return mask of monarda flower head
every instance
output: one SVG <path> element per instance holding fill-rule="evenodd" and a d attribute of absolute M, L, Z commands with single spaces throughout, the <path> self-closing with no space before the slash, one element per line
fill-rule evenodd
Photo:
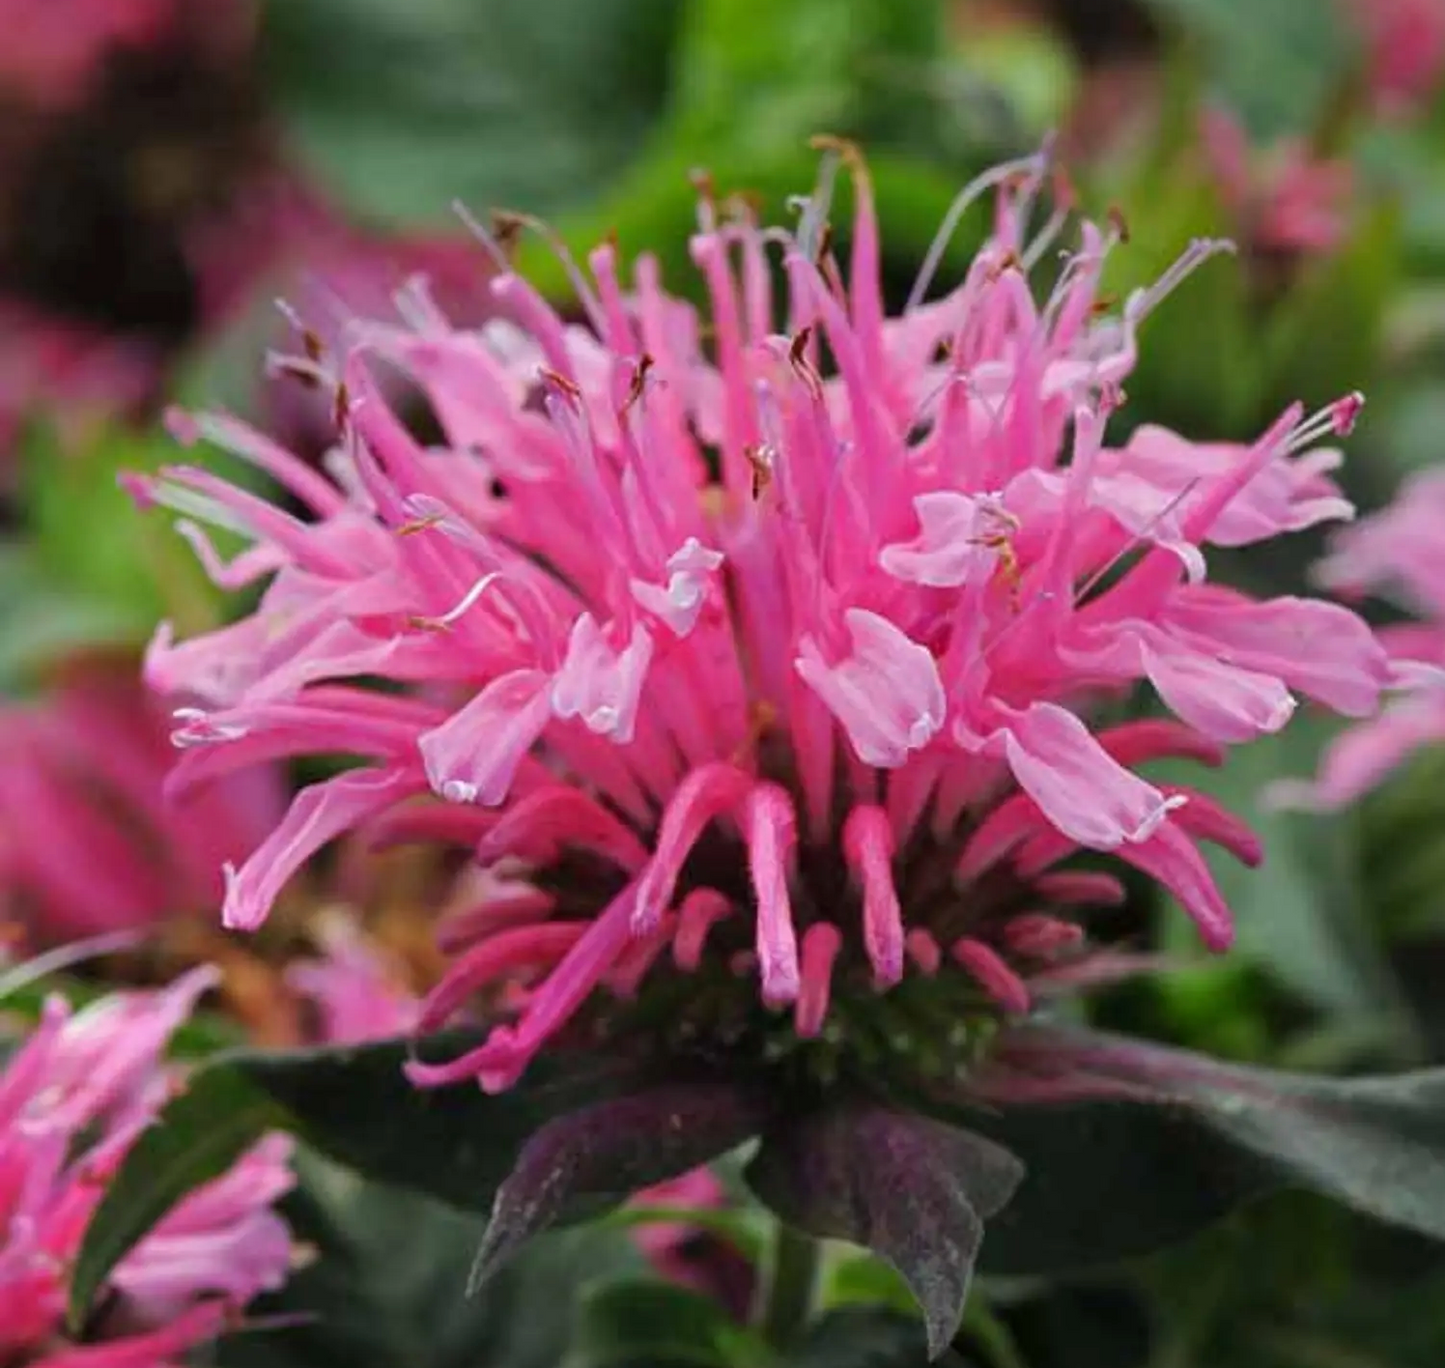
<path fill-rule="evenodd" d="M 148 652 L 149 681 L 179 701 L 177 791 L 277 757 L 339 753 L 361 762 L 304 790 L 263 848 L 229 876 L 226 923 L 256 927 L 291 874 L 331 839 L 355 827 L 473 847 L 488 871 L 486 896 L 442 929 L 452 968 L 427 1001 L 423 1028 L 478 1003 L 493 1026 L 485 1043 L 452 1062 L 414 1068 L 423 1085 L 469 1078 L 505 1090 L 544 1048 L 633 1030 L 778 1055 L 802 1040 L 881 1064 L 896 1039 L 929 1039 L 951 1067 L 1005 1014 L 1024 1014 L 1039 991 L 1104 969 L 1089 938 L 1089 910 L 1123 897 L 1115 874 L 1070 865 L 1080 851 L 1106 852 L 1170 890 L 1215 950 L 1230 944 L 1231 922 L 1198 843 L 1257 858 L 1251 833 L 1207 797 L 1140 777 L 1140 763 L 1179 754 L 1215 763 L 1224 748 L 1283 726 L 1300 692 L 1350 716 L 1372 713 L 1389 668 L 1371 633 L 1343 606 L 1298 597 L 1259 601 L 1206 579 L 1205 547 L 1245 545 L 1351 512 L 1327 474 L 1339 456 L 1315 444 L 1351 427 L 1356 395 L 1309 419 L 1291 408 L 1251 446 L 1206 445 L 1145 425 L 1121 448 L 1104 440 L 1147 315 L 1222 243 L 1198 242 L 1161 278 L 1112 309 L 1096 287 L 1124 226 L 1082 224 L 1044 299 L 1029 284 L 1069 221 L 1068 206 L 1035 214 L 1048 174 L 1043 156 L 998 167 L 964 190 L 900 315 L 885 312 L 870 180 L 852 148 L 834 147 L 795 231 L 759 227 L 745 205 L 704 200 L 691 249 L 711 303 L 707 319 L 665 290 L 646 256 L 625 288 L 610 244 L 574 273 L 584 322 L 565 323 L 494 249 L 500 321 L 474 332 L 453 330 L 417 284 L 400 299 L 402 323 L 357 323 L 348 350 L 295 361 L 334 392 L 340 438 L 325 480 L 229 417 L 177 418 L 177 435 L 229 447 L 286 488 L 286 509 L 189 465 L 132 485 L 142 501 L 168 505 L 220 584 L 271 579 L 255 611 L 235 625 L 179 645 L 164 627 Z M 994 230 L 960 281 L 930 293 L 943 245 L 970 202 L 994 196 Z M 387 406 L 377 373 L 398 367 L 427 392 L 446 440 L 421 446 Z M 856 207 L 847 272 L 830 250 L 826 190 L 841 160 L 853 171 Z M 1096 704 L 1148 680 L 1174 717 L 1095 726 Z M 196 519 L 241 533 L 251 545 L 224 562 Z"/>
<path fill-rule="evenodd" d="M 188 1195 L 113 1269 L 81 1345 L 71 1341 L 64 1331 L 70 1274 L 88 1222 L 125 1154 L 169 1097 L 174 1080 L 161 1058 L 165 1045 L 214 976 L 202 968 L 160 993 L 113 994 L 74 1014 L 59 997 L 48 1002 L 40 1022 L 0 1075 L 0 1361 L 21 1368 L 147 1368 L 179 1361 L 190 1349 L 213 1340 L 258 1293 L 281 1286 L 291 1262 L 291 1235 L 273 1205 L 292 1185 L 289 1138 L 269 1135 L 223 1175 Z"/>

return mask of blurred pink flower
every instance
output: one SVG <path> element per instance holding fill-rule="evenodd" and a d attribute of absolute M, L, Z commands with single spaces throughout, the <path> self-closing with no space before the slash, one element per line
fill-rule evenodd
<path fill-rule="evenodd" d="M 315 1038 L 329 1043 L 351 1043 L 400 1037 L 414 1030 L 422 1003 L 401 985 L 399 976 L 387 961 L 382 948 L 367 940 L 355 924 L 339 915 L 321 920 L 317 929 L 322 943 L 323 957 L 294 964 L 287 970 L 287 983 L 314 1007 L 316 1016 Z"/>
<path fill-rule="evenodd" d="M 1437 92 L 1445 62 L 1445 0 L 1346 0 L 1349 14 L 1366 43 L 1366 76 L 1370 93 L 1378 110 L 1387 113 L 1404 113 L 1425 103 Z"/>
<path fill-rule="evenodd" d="M 210 912 L 221 900 L 220 864 L 251 854 L 285 808 L 279 774 L 258 768 L 171 803 L 162 791 L 174 757 L 165 713 L 123 666 L 82 667 L 41 701 L 0 706 L 0 914 L 20 927 L 27 944 L 40 947 L 122 929 L 151 927 L 170 915 Z"/>
<path fill-rule="evenodd" d="M 480 992 L 510 1018 L 462 1060 L 412 1071 L 426 1085 L 471 1077 L 502 1090 L 560 1036 L 640 991 L 678 993 L 678 1031 L 715 996 L 686 985 L 754 978 L 768 1008 L 790 1008 L 798 1037 L 823 1033 L 831 1001 L 931 978 L 959 1015 L 1028 1011 L 1031 978 L 1085 952 L 1076 910 L 1123 896 L 1114 877 L 1058 867 L 1081 849 L 1110 852 L 1169 888 L 1216 950 L 1230 944 L 1231 919 L 1197 846 L 1209 840 L 1253 860 L 1258 844 L 1238 820 L 1197 793 L 1147 782 L 1134 767 L 1164 754 L 1207 758 L 1286 724 L 1299 691 L 1351 716 L 1369 715 L 1390 672 L 1363 622 L 1337 604 L 1292 597 L 1260 602 L 1205 580 L 1205 546 L 1256 542 L 1348 511 L 1315 444 L 1352 426 L 1357 395 L 1307 420 L 1293 407 L 1251 446 L 1204 446 L 1146 427 L 1119 450 L 1103 443 L 1146 316 L 1220 244 L 1200 243 L 1113 316 L 1100 306 L 1097 279 L 1120 230 L 1085 225 L 1050 299 L 1036 303 L 1027 277 L 1066 223 L 1061 210 L 1032 238 L 1026 227 L 1047 167 L 1034 157 L 981 176 L 959 205 L 998 189 L 995 232 L 960 283 L 926 300 L 939 253 L 931 253 L 902 316 L 884 317 L 872 192 L 860 164 L 850 289 L 822 248 L 826 194 L 811 200 L 794 235 L 705 203 L 692 250 L 712 300 L 708 349 L 693 309 L 663 292 L 649 257 L 624 296 L 611 246 L 590 254 L 594 285 L 576 277 L 587 325 L 566 325 L 499 257 L 491 291 L 510 322 L 459 332 L 418 288 L 403 300 L 408 326 L 354 327 L 351 351 L 300 360 L 334 397 L 344 437 L 332 484 L 231 419 L 202 416 L 181 433 L 224 445 L 262 465 L 307 512 L 297 517 L 190 465 L 132 482 L 139 499 L 248 531 L 255 543 L 227 565 L 191 530 L 219 583 L 271 581 L 253 615 L 182 645 L 163 627 L 148 653 L 149 680 L 195 705 L 178 733 L 177 791 L 282 755 L 345 753 L 367 762 L 304 790 L 266 844 L 227 878 L 226 924 L 257 927 L 289 877 L 333 837 L 405 810 L 414 835 L 470 845 L 510 883 L 447 930 L 452 969 L 428 1000 L 421 1027 L 442 1023 Z M 425 391 L 445 431 L 445 447 L 422 447 L 396 418 L 372 374 L 374 361 L 405 370 Z M 1094 729 L 1090 704 L 1146 679 L 1180 720 Z M 781 302 L 770 283 L 775 258 L 789 283 Z"/>
<path fill-rule="evenodd" d="M 752 1297 L 755 1271 L 743 1253 L 719 1236 L 690 1222 L 657 1220 L 638 1225 L 633 1232 L 634 1241 L 660 1276 L 671 1282 L 718 1299 L 740 1322 L 746 1317 Z M 711 1211 L 727 1205 L 727 1191 L 716 1175 L 704 1167 L 636 1193 L 629 1204 L 633 1208 L 667 1208 Z"/>
<path fill-rule="evenodd" d="M 28 104 L 62 108 L 84 98 L 107 54 L 116 47 L 144 47 L 156 43 L 174 21 L 178 0 L 0 0 L 0 22 L 6 37 L 0 48 L 0 98 L 22 95 Z"/>
<path fill-rule="evenodd" d="M 266 1137 L 224 1175 L 186 1197 L 119 1263 L 108 1283 L 109 1296 L 84 1346 L 70 1344 L 64 1336 L 68 1276 L 90 1216 L 126 1151 L 166 1099 L 175 1081 L 161 1059 L 167 1041 L 214 979 L 208 970 L 197 970 L 162 992 L 113 994 L 74 1014 L 58 997 L 48 1001 L 41 1022 L 0 1076 L 0 1357 L 35 1368 L 162 1368 L 216 1335 L 256 1294 L 282 1284 L 292 1256 L 289 1231 L 271 1207 L 292 1185 L 287 1137 Z"/>
<path fill-rule="evenodd" d="M 133 338 L 115 336 L 46 313 L 17 299 L 0 297 L 0 485 L 6 482 L 10 464 L 6 458 L 20 434 L 22 420 L 32 413 L 47 412 L 58 422 L 61 439 L 68 444 L 80 444 L 89 425 L 106 418 L 138 415 L 153 395 L 161 358 L 159 349 Z"/>
<path fill-rule="evenodd" d="M 295 295 L 314 322 L 346 309 L 373 312 L 412 273 L 431 274 L 440 296 L 468 317 L 465 299 L 483 299 L 474 265 L 463 280 L 459 263 L 477 254 L 463 234 L 415 238 L 356 227 L 292 165 L 267 109 L 256 62 L 257 4 L 243 0 L 0 0 L 6 40 L 0 58 L 0 408 L 0 458 L 14 443 L 23 419 L 40 412 L 71 428 L 101 418 L 137 419 L 150 411 L 181 348 L 216 338 L 265 292 Z M 284 416 L 317 422 L 288 388 Z"/>
<path fill-rule="evenodd" d="M 1392 505 L 1337 536 L 1332 552 L 1317 568 L 1318 581 L 1343 596 L 1359 596 L 1366 592 L 1387 592 L 1424 620 L 1385 627 L 1377 633 L 1391 660 L 1402 692 L 1379 716 L 1346 730 L 1326 750 L 1314 781 L 1283 781 L 1272 788 L 1271 799 L 1282 805 L 1331 811 L 1347 805 L 1375 787 L 1420 749 L 1445 741 L 1445 534 L 1445 470 L 1435 469 L 1418 473 L 1405 482 Z"/>
<path fill-rule="evenodd" d="M 1348 229 L 1354 171 L 1346 161 L 1315 158 L 1300 139 L 1284 139 L 1260 154 L 1249 146 L 1244 129 L 1230 112 L 1216 105 L 1201 115 L 1201 136 L 1207 164 L 1227 210 L 1236 218 L 1238 238 L 1253 252 L 1290 256 L 1327 254 L 1338 248 Z"/>

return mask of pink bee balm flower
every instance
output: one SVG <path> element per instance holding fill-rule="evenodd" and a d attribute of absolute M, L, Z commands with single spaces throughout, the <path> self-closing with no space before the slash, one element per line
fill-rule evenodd
<path fill-rule="evenodd" d="M 97 666 L 82 668 L 43 701 L 0 708 L 0 906 L 6 919 L 19 925 L 28 944 L 39 947 L 115 931 L 152 927 L 167 915 L 208 912 L 219 904 L 223 892 L 219 864 L 248 856 L 285 809 L 278 774 L 263 768 L 238 776 L 172 804 L 163 792 L 174 754 L 163 713 L 134 678 L 119 669 Z"/>
<path fill-rule="evenodd" d="M 756 1273 L 743 1252 L 711 1230 L 683 1220 L 654 1220 L 636 1226 L 633 1240 L 657 1273 L 668 1281 L 716 1298 L 741 1322 L 746 1317 L 752 1298 Z M 634 1210 L 651 1208 L 711 1211 L 726 1209 L 729 1197 L 723 1183 L 705 1166 L 636 1193 L 630 1204 Z"/>
<path fill-rule="evenodd" d="M 1089 951 L 1079 909 L 1122 897 L 1117 881 L 1066 867 L 1080 849 L 1109 852 L 1172 890 L 1216 950 L 1230 943 L 1231 921 L 1197 845 L 1209 840 L 1253 860 L 1255 839 L 1205 797 L 1151 783 L 1136 767 L 1165 754 L 1218 760 L 1221 748 L 1282 727 L 1301 693 L 1354 716 L 1372 712 L 1389 668 L 1369 629 L 1344 607 L 1299 597 L 1259 601 L 1205 580 L 1207 547 L 1249 543 L 1347 511 L 1315 442 L 1348 429 L 1360 401 L 1352 396 L 1310 421 L 1291 409 L 1252 446 L 1200 448 L 1153 428 L 1112 449 L 1103 431 L 1134 361 L 1139 327 L 1173 286 L 1221 246 L 1205 242 L 1109 316 L 1096 287 L 1120 231 L 1085 224 L 1050 297 L 1036 301 L 1028 275 L 1065 225 L 1062 211 L 1031 228 L 1046 168 L 1040 157 L 997 168 L 965 190 L 901 315 L 884 313 L 870 181 L 850 149 L 858 196 L 848 286 L 827 248 L 825 191 L 806 204 L 798 230 L 760 229 L 742 208 L 704 204 L 692 251 L 712 301 L 709 323 L 662 290 L 655 261 L 643 257 L 625 293 L 612 247 L 598 247 L 576 281 L 585 323 L 566 324 L 499 258 L 492 290 L 507 322 L 460 332 L 413 292 L 409 328 L 356 324 L 349 352 L 325 360 L 343 430 L 334 486 L 227 419 L 189 429 L 261 464 L 302 509 L 292 513 L 185 464 L 134 485 L 141 498 L 244 533 L 251 545 L 224 564 L 192 522 L 188 533 L 224 583 L 270 580 L 254 614 L 181 645 L 163 628 L 148 655 L 149 680 L 187 700 L 177 792 L 282 755 L 341 753 L 364 761 L 305 790 L 261 850 L 228 874 L 227 925 L 256 927 L 291 874 L 335 836 L 406 810 L 411 833 L 471 845 L 510 887 L 448 931 L 453 964 L 422 1013 L 429 1029 L 481 994 L 497 1024 L 479 1049 L 414 1077 L 507 1088 L 540 1050 L 634 1009 L 680 1032 L 751 1030 L 753 994 L 804 1038 L 842 1030 L 846 1005 L 883 993 L 939 995 L 962 1016 L 1027 1010 L 1032 980 Z M 996 190 L 995 230 L 962 281 L 927 299 L 944 240 L 970 202 Z M 425 390 L 446 434 L 441 447 L 419 445 L 386 404 L 374 370 L 398 367 Z M 1095 728 L 1090 704 L 1149 680 L 1180 720 Z"/>
<path fill-rule="evenodd" d="M 160 1057 L 167 1041 L 214 978 L 204 969 L 188 974 L 163 992 L 115 994 L 75 1014 L 58 997 L 47 1004 L 41 1022 L 0 1075 L 0 1293 L 0 1354 L 5 1362 L 31 1368 L 156 1366 L 177 1362 L 190 1348 L 210 1340 L 258 1293 L 281 1286 L 291 1258 L 289 1231 L 271 1207 L 292 1185 L 289 1138 L 266 1137 L 226 1174 L 192 1193 L 119 1263 L 109 1281 L 109 1297 L 84 1346 L 71 1344 L 64 1336 L 68 1273 L 91 1215 L 130 1145 L 156 1114 L 174 1083 Z"/>
<path fill-rule="evenodd" d="M 1445 740 L 1445 550 L 1440 533 L 1445 526 L 1445 470 L 1432 469 L 1409 478 L 1390 507 L 1367 518 L 1336 539 L 1332 553 L 1316 568 L 1319 581 L 1344 596 L 1375 590 L 1391 592 L 1424 620 L 1385 627 L 1377 633 L 1393 664 L 1402 692 L 1379 716 L 1347 729 L 1326 750 L 1316 779 L 1308 782 L 1288 781 L 1275 785 L 1270 796 L 1283 805 L 1332 810 L 1345 806 L 1373 788 L 1420 749 Z"/>
<path fill-rule="evenodd" d="M 329 1043 L 352 1043 L 403 1036 L 413 1031 L 420 1012 L 420 1002 L 402 988 L 378 947 L 370 946 L 354 923 L 339 917 L 322 920 L 319 930 L 324 957 L 295 963 L 287 972 L 287 983 L 314 1007 L 316 1021 L 315 1038 Z"/>
<path fill-rule="evenodd" d="M 1238 223 L 1240 235 L 1255 252 L 1289 257 L 1327 254 L 1337 248 L 1346 235 L 1354 175 L 1348 162 L 1314 158 L 1300 139 L 1283 140 L 1261 155 L 1251 149 L 1243 128 L 1229 111 L 1215 106 L 1201 115 L 1201 136 L 1207 165 L 1226 207 Z"/>
<path fill-rule="evenodd" d="M 0 52 L 0 95 L 23 95 L 26 102 L 50 107 L 63 106 L 83 97 L 107 54 L 118 48 L 147 47 L 160 39 L 174 20 L 177 0 L 70 0 L 58 5 L 49 0 L 0 0 L 0 16 L 8 38 Z"/>
<path fill-rule="evenodd" d="M 1437 89 L 1445 59 L 1445 0 L 1347 0 L 1349 13 L 1366 43 L 1366 77 L 1371 95 L 1378 109 L 1387 113 L 1402 113 L 1427 102 Z"/>

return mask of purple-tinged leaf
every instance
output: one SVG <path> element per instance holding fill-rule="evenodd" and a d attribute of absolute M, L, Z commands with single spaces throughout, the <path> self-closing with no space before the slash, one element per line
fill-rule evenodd
<path fill-rule="evenodd" d="M 752 1189 L 782 1220 L 816 1237 L 848 1240 L 868 1248 L 891 1264 L 907 1281 L 923 1310 L 930 1353 L 935 1358 L 948 1347 L 961 1319 L 985 1221 L 1005 1206 L 1023 1176 L 1023 1166 L 1007 1151 L 980 1136 L 916 1114 L 896 1111 L 868 1102 L 854 1102 L 793 1119 L 769 1131 L 745 1174 Z"/>
<path fill-rule="evenodd" d="M 1191 1053 L 1111 1036 L 1035 1026 L 1018 1028 L 1001 1038 L 990 1069 L 971 1084 L 977 1108 L 963 1098 L 922 1100 L 932 1114 L 975 1127 L 1021 1156 L 1029 1175 L 1006 1212 L 992 1226 L 982 1262 L 990 1272 L 1042 1273 L 1131 1258 L 1177 1242 L 1265 1191 L 1287 1185 L 1316 1189 L 1380 1219 L 1445 1239 L 1445 1069 L 1371 1078 L 1313 1077 L 1229 1064 Z"/>
<path fill-rule="evenodd" d="M 718 1078 L 694 1083 L 663 1084 L 635 1094 L 609 1099 L 548 1121 L 525 1144 L 512 1171 L 498 1189 L 489 1223 L 472 1269 L 468 1290 L 475 1291 L 503 1266 L 528 1239 L 573 1214 L 618 1205 L 639 1190 L 683 1174 L 732 1149 L 758 1133 L 764 1121 L 764 1109 L 754 1096 Z"/>

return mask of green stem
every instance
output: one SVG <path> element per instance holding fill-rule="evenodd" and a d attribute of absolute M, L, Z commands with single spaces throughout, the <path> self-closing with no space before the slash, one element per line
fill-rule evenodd
<path fill-rule="evenodd" d="M 789 1347 L 809 1321 L 814 1305 L 819 1266 L 819 1244 L 810 1237 L 780 1222 L 772 1252 L 771 1266 L 756 1318 L 759 1328 L 770 1343 L 781 1350 Z"/>

